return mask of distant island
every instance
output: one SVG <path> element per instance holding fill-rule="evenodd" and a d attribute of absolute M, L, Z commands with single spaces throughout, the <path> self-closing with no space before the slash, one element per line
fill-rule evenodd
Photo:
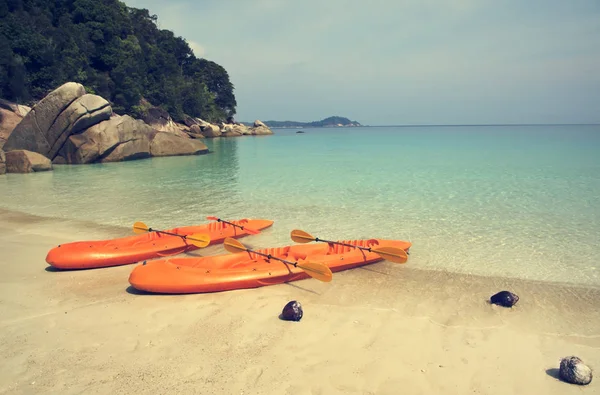
<path fill-rule="evenodd" d="M 364 126 L 356 121 L 352 121 L 348 118 L 336 116 L 332 116 L 319 121 L 308 122 L 288 121 L 276 121 L 272 120 L 263 122 L 270 128 L 300 128 L 323 127 L 351 127 Z M 241 122 L 245 125 L 247 123 Z"/>

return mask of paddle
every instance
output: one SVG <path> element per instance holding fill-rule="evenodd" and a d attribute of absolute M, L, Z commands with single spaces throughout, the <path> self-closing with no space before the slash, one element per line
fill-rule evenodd
<path fill-rule="evenodd" d="M 253 229 L 247 228 L 243 226 L 237 225 L 231 222 L 226 221 L 214 216 L 209 216 L 205 218 L 208 220 L 216 220 L 217 222 L 221 222 L 229 224 L 235 227 L 239 227 L 241 230 L 245 230 L 246 232 L 250 234 L 255 235 L 260 233 L 260 231 Z"/>
<path fill-rule="evenodd" d="M 303 269 L 310 276 L 324 282 L 330 282 L 332 279 L 332 273 L 329 267 L 322 263 L 306 261 L 302 263 L 287 261 L 273 256 L 269 254 L 266 254 L 252 250 L 246 247 L 241 242 L 229 237 L 224 240 L 224 245 L 225 249 L 232 253 L 243 252 L 249 252 L 266 257 L 269 259 L 274 259 L 289 265 Z"/>
<path fill-rule="evenodd" d="M 142 222 L 136 222 L 133 226 L 134 233 L 139 234 L 147 232 L 154 232 L 161 233 L 169 235 L 181 237 L 186 240 L 188 240 L 194 245 L 200 248 L 204 248 L 210 244 L 210 236 L 207 234 L 199 234 L 185 235 L 181 235 L 174 233 L 152 229 Z"/>
<path fill-rule="evenodd" d="M 307 243 L 311 241 L 324 242 L 337 244 L 357 248 L 378 254 L 383 258 L 396 263 L 405 263 L 408 258 L 407 254 L 402 248 L 388 247 L 375 248 L 356 246 L 351 244 L 340 242 L 324 240 L 313 236 L 308 233 L 301 230 L 293 230 L 291 233 L 291 237 L 294 242 L 301 243 Z"/>

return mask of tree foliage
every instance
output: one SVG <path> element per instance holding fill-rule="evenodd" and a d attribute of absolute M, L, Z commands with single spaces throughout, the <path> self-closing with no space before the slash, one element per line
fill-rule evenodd
<path fill-rule="evenodd" d="M 132 8 L 117 0 L 0 0 L 0 97 L 17 102 L 31 104 L 65 82 L 74 81 L 83 84 L 87 91 L 100 95 L 110 101 L 115 112 L 137 116 L 141 110 L 140 102 L 142 98 L 167 110 L 175 120 L 181 120 L 185 114 L 211 121 L 223 120 L 235 114 L 236 103 L 233 86 L 225 69 L 212 61 L 196 58 L 185 40 L 157 27 L 157 15 L 151 15 L 147 9 Z"/>

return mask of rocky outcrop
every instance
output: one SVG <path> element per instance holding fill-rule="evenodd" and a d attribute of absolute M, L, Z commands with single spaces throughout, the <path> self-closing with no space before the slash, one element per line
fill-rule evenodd
<path fill-rule="evenodd" d="M 220 126 L 221 132 L 223 137 L 234 137 L 246 135 L 268 135 L 273 134 L 272 130 L 259 120 L 255 120 L 253 127 L 248 127 L 245 125 L 239 123 L 229 124 L 222 123 Z"/>
<path fill-rule="evenodd" d="M 254 125 L 251 129 L 253 135 L 272 135 L 273 133 L 271 129 L 266 126 L 263 122 L 259 120 L 255 120 Z"/>
<path fill-rule="evenodd" d="M 15 164 L 10 168 L 20 172 L 48 170 L 52 169 L 52 164 L 80 164 L 138 159 L 155 156 L 190 155 L 208 153 L 208 148 L 200 139 L 209 138 L 269 134 L 274 133 L 258 119 L 251 128 L 237 122 L 230 116 L 225 124 L 215 125 L 198 118 L 185 117 L 182 124 L 174 122 L 168 112 L 145 101 L 143 105 L 143 120 L 137 120 L 129 116 L 119 116 L 113 113 L 109 102 L 100 96 L 86 93 L 82 84 L 69 82 L 57 88 L 31 108 L 0 100 L 0 146 L 6 152 L 16 152 L 6 162 L 7 172 L 10 162 Z"/>
<path fill-rule="evenodd" d="M 205 144 L 198 140 L 189 138 L 185 138 L 166 132 L 157 132 L 151 140 L 150 151 L 152 156 L 167 156 L 203 154 L 208 153 L 208 148 Z"/>
<path fill-rule="evenodd" d="M 127 116 L 115 117 L 97 124 L 78 134 L 70 136 L 60 153 L 66 163 L 75 164 L 84 164 L 96 162 L 111 162 L 147 158 L 152 156 L 187 155 L 207 153 L 209 149 L 200 141 L 166 132 L 158 132 L 144 122 Z"/>
<path fill-rule="evenodd" d="M 25 150 L 14 150 L 6 152 L 6 171 L 9 173 L 27 173 L 52 170 L 52 164 L 50 160 L 44 156 L 38 153 Z"/>
<path fill-rule="evenodd" d="M 51 128 L 61 113 L 77 99 L 85 94 L 85 90 L 83 85 L 69 81 L 53 91 L 36 104 L 16 127 L 8 138 L 4 146 L 4 151 L 17 150 L 27 150 L 48 156 L 56 142 L 56 138 L 52 139 L 48 137 L 48 132 Z M 54 131 L 53 135 L 61 135 Z"/>
<path fill-rule="evenodd" d="M 159 107 L 151 107 L 144 112 L 142 117 L 143 121 L 157 131 L 167 132 L 178 136 L 184 138 L 188 137 L 186 131 L 190 128 L 184 125 L 178 124 L 174 122 L 167 111 Z"/>
<path fill-rule="evenodd" d="M 2 175 L 6 173 L 5 156 L 4 150 L 0 149 L 0 175 Z"/>

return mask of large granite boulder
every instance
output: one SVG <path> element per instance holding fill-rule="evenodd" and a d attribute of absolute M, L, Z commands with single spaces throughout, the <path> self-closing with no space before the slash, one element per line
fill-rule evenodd
<path fill-rule="evenodd" d="M 55 158 L 65 142 L 71 134 L 76 134 L 102 121 L 109 119 L 112 113 L 112 109 L 108 101 L 99 96 L 91 94 L 85 94 L 77 99 L 63 111 L 62 111 L 46 134 L 49 142 L 54 141 L 49 152 L 46 156 L 51 159 Z"/>
<path fill-rule="evenodd" d="M 4 150 L 0 149 L 0 175 L 2 175 L 6 173 L 5 156 Z"/>
<path fill-rule="evenodd" d="M 5 151 L 24 149 L 30 151 L 39 153 L 45 156 L 49 155 L 51 148 L 55 143 L 57 139 L 49 139 L 47 135 L 52 126 L 62 112 L 78 98 L 85 94 L 85 90 L 82 84 L 72 82 L 68 82 L 53 91 L 36 104 L 16 127 L 8 138 L 4 146 Z"/>
<path fill-rule="evenodd" d="M 163 156 L 190 155 L 203 154 L 208 153 L 208 148 L 205 144 L 198 140 L 187 137 L 183 138 L 174 134 L 163 132 L 157 132 L 151 140 L 150 150 L 152 156 Z"/>
<path fill-rule="evenodd" d="M 52 164 L 50 160 L 44 156 L 38 153 L 25 150 L 14 150 L 6 152 L 6 171 L 10 173 L 27 173 L 52 170 Z"/>
<path fill-rule="evenodd" d="M 5 151 L 23 149 L 39 153 L 51 159 L 55 158 L 69 136 L 84 130 L 97 123 L 110 118 L 112 114 L 112 109 L 108 101 L 99 96 L 85 93 L 85 90 L 81 84 L 73 83 L 66 83 L 52 92 L 34 106 L 31 110 L 15 128 L 5 144 Z"/>
<path fill-rule="evenodd" d="M 99 123 L 78 134 L 72 135 L 66 141 L 60 153 L 67 163 L 74 164 L 84 164 L 98 162 L 108 162 L 138 159 L 150 157 L 150 141 L 157 132 L 144 122 L 126 115 L 119 117 L 114 117 Z"/>
<path fill-rule="evenodd" d="M 173 133 L 157 131 L 144 122 L 126 115 L 119 117 L 115 117 L 97 124 L 78 134 L 71 135 L 61 150 L 60 155 L 66 163 L 75 164 L 84 164 L 98 162 L 112 162 L 146 158 L 154 156 L 190 155 L 207 153 L 208 149 L 205 144 L 188 136 L 182 137 Z"/>

